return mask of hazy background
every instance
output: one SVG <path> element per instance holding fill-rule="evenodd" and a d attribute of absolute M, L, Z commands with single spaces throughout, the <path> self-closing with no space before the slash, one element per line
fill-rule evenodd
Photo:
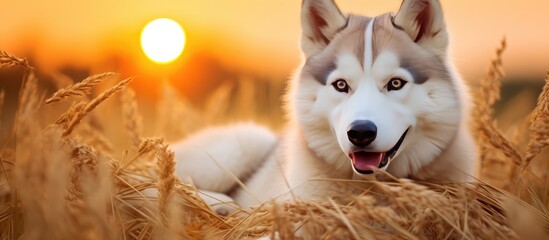
<path fill-rule="evenodd" d="M 45 76 L 59 71 L 79 81 L 91 74 L 107 71 L 119 72 L 124 77 L 137 76 L 132 85 L 136 90 L 142 103 L 154 102 L 160 94 L 159 82 L 168 81 L 185 97 L 199 107 L 211 90 L 227 82 L 236 82 L 272 86 L 273 91 L 280 92 L 284 81 L 289 78 L 300 61 L 299 39 L 300 35 L 300 0 L 241 0 L 223 1 L 203 0 L 139 1 L 131 0 L 109 1 L 105 0 L 89 1 L 57 0 L 43 1 L 20 0 L 16 1 L 2 1 L 0 9 L 0 49 L 29 60 Z M 452 56 L 459 70 L 467 81 L 473 82 L 484 76 L 487 67 L 502 37 L 507 37 L 508 48 L 504 55 L 504 64 L 507 75 L 504 86 L 505 97 L 500 109 L 508 104 L 517 104 L 527 109 L 531 107 L 542 85 L 545 72 L 549 67 L 549 0 L 500 0 L 496 1 L 442 0 L 451 39 Z M 180 23 L 186 32 L 187 44 L 180 59 L 167 66 L 157 65 L 145 57 L 139 45 L 139 34 L 146 23 L 160 17 L 171 18 Z M 368 15 L 378 15 L 385 12 L 397 12 L 401 0 L 336 0 L 343 11 Z M 7 91 L 7 105 L 16 98 L 21 72 L 13 70 L 0 70 L 0 86 Z M 507 113 L 502 111 L 498 114 L 509 114 L 513 122 L 517 112 Z"/>

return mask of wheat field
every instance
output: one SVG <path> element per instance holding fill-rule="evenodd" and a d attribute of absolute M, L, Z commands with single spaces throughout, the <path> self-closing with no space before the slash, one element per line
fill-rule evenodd
<path fill-rule="evenodd" d="M 219 217 L 199 198 L 191 179 L 180 179 L 174 175 L 175 164 L 174 155 L 168 148 L 169 142 L 180 138 L 194 130 L 212 124 L 223 115 L 230 97 L 230 86 L 222 86 L 214 92 L 203 109 L 196 109 L 168 85 L 164 86 L 155 127 L 159 137 L 144 137 L 144 129 L 152 127 L 144 124 L 134 91 L 127 86 L 133 78 L 122 79 L 117 74 L 109 72 L 94 75 L 80 81 L 58 77 L 54 79 L 58 89 L 54 94 L 43 89 L 32 66 L 24 59 L 0 51 L 0 67 L 17 69 L 24 72 L 14 122 L 0 149 L 0 231 L 2 239 L 253 239 L 266 236 L 276 239 L 547 239 L 549 235 L 549 177 L 548 152 L 543 150 L 549 143 L 549 72 L 545 80 L 545 86 L 532 113 L 505 131 L 500 129 L 494 117 L 493 105 L 500 99 L 500 81 L 503 76 L 502 61 L 505 44 L 503 40 L 489 66 L 488 75 L 472 87 L 475 106 L 472 112 L 472 130 L 475 134 L 480 155 L 480 178 L 478 183 L 444 185 L 414 182 L 385 175 L 378 181 L 356 181 L 332 179 L 315 179 L 310 181 L 330 181 L 339 183 L 342 190 L 326 201 L 313 201 L 298 199 L 282 204 L 267 202 L 250 211 L 242 210 L 233 216 Z M 122 126 L 119 135 L 125 140 L 112 139 L 108 133 L 111 125 Z M 157 188 L 158 197 L 144 196 L 143 191 Z M 250 109 L 249 101 L 241 100 L 238 109 Z M 0 93 L 0 109 L 5 103 L 3 89 Z M 104 112 L 115 113 L 115 118 Z M 100 84 L 106 90 L 98 91 Z"/>

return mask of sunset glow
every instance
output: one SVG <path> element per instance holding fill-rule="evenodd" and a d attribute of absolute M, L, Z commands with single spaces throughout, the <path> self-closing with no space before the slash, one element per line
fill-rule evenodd
<path fill-rule="evenodd" d="M 164 64 L 170 63 L 179 57 L 184 48 L 186 39 L 184 31 L 178 23 L 170 19 L 165 18 L 161 18 L 152 21 L 145 26 L 141 34 L 141 47 L 148 58 L 157 63 Z"/>
<path fill-rule="evenodd" d="M 152 1 L 108 0 L 86 1 L 54 0 L 50 1 L 20 0 L 16 1 L 4 1 L 0 13 L 0 45 L 2 50 L 32 59 L 43 68 L 51 72 L 69 65 L 81 68 L 93 68 L 94 72 L 104 70 L 113 71 L 111 61 L 117 60 L 118 71 L 130 74 L 157 73 L 155 67 L 168 67 L 172 69 L 180 69 L 192 63 L 206 69 L 202 62 L 207 59 L 211 65 L 221 66 L 230 72 L 252 74 L 282 82 L 300 63 L 300 15 L 301 1 L 272 1 L 242 0 L 237 4 L 233 1 L 204 1 L 182 0 Z M 549 32 L 537 27 L 549 25 L 546 9 L 549 9 L 549 0 L 530 0 L 527 5 L 522 1 L 505 0 L 497 1 L 475 1 L 471 0 L 455 1 L 441 1 L 443 6 L 450 39 L 451 55 L 460 73 L 469 81 L 475 81 L 485 75 L 487 65 L 494 53 L 494 49 L 504 35 L 508 41 L 508 47 L 505 53 L 505 71 L 509 79 L 538 79 L 544 76 L 549 58 Z M 146 23 L 158 18 L 170 18 L 183 27 L 186 43 L 181 56 L 169 64 L 156 64 L 147 57 L 140 42 L 140 36 Z M 372 1 L 336 0 L 342 11 L 371 16 L 397 11 L 403 0 Z"/>

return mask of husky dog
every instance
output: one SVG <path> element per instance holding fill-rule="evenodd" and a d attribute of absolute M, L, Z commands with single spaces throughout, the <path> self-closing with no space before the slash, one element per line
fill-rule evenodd
<path fill-rule="evenodd" d="M 476 155 L 475 144 L 468 128 L 468 116 L 469 100 L 467 88 L 455 71 L 448 57 L 448 35 L 440 3 L 436 0 L 404 0 L 397 14 L 388 13 L 373 17 L 343 14 L 332 0 L 303 0 L 301 17 L 302 29 L 301 46 L 305 59 L 289 85 L 286 101 L 288 124 L 279 137 L 265 128 L 252 124 L 244 124 L 208 129 L 172 146 L 177 159 L 177 174 L 182 177 L 190 176 L 199 189 L 226 194 L 244 209 L 271 199 L 285 199 L 292 197 L 311 199 L 326 199 L 334 190 L 335 184 L 328 181 L 318 181 L 319 178 L 356 179 L 375 174 L 379 168 L 399 178 L 436 182 L 471 182 L 476 176 Z M 225 195 L 206 194 L 205 198 L 228 200 Z"/>

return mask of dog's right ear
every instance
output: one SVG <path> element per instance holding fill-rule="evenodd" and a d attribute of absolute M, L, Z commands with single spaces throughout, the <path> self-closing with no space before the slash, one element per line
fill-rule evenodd
<path fill-rule="evenodd" d="M 302 4 L 301 17 L 302 35 L 301 44 L 302 50 L 307 57 L 311 56 L 325 48 L 330 42 L 341 28 L 345 26 L 348 21 L 338 8 L 333 0 L 303 0 Z"/>
<path fill-rule="evenodd" d="M 442 10 L 439 0 L 403 0 L 400 9 L 394 18 L 393 23 L 406 32 L 415 43 L 433 52 L 439 56 L 444 56 L 448 47 L 448 35 Z"/>

